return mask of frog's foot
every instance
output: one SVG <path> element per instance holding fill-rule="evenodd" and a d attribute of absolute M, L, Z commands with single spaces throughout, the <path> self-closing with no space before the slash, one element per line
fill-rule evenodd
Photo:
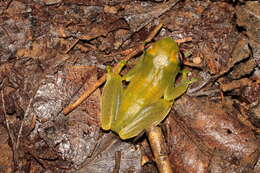
<path fill-rule="evenodd" d="M 189 84 L 193 83 L 198 80 L 194 78 L 193 78 L 189 80 L 188 78 L 187 80 L 187 76 L 189 72 L 189 71 L 185 69 L 181 71 L 182 75 L 182 79 L 181 79 L 180 83 L 177 84 L 171 91 L 167 92 L 166 96 L 165 94 L 165 99 L 168 100 L 174 100 L 179 97 L 186 92 L 187 88 L 188 88 Z"/>
<path fill-rule="evenodd" d="M 180 85 L 185 84 L 183 85 L 187 84 L 185 85 L 189 84 L 188 85 L 193 83 L 197 81 L 197 79 L 196 78 L 192 78 L 189 80 L 188 81 L 187 76 L 189 72 L 189 70 L 185 69 L 181 71 L 182 75 L 182 79 L 181 80 Z"/>

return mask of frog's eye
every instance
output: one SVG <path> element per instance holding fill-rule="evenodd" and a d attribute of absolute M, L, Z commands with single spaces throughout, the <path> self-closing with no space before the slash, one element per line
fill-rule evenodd
<path fill-rule="evenodd" d="M 153 56 L 157 55 L 156 54 L 156 50 L 157 51 L 155 46 L 150 46 L 152 47 L 148 48 L 147 53 Z"/>

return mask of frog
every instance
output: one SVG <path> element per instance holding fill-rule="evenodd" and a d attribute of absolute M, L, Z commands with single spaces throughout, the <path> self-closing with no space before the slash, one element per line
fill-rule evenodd
<path fill-rule="evenodd" d="M 120 75 L 121 69 L 125 66 L 126 62 L 120 61 L 120 67 L 115 70 L 111 70 L 111 67 L 107 67 L 107 79 L 102 91 L 101 102 L 101 128 L 106 131 L 111 130 L 119 135 L 121 139 L 126 140 L 137 136 L 152 126 L 156 126 L 165 119 L 165 118 L 169 113 L 173 104 L 176 99 L 186 92 L 189 85 L 195 81 L 195 79 L 188 80 L 187 78 L 188 70 L 181 70 L 181 64 L 179 56 L 179 46 L 172 38 L 167 37 L 153 43 L 148 49 L 144 51 L 136 65 L 123 76 Z M 176 84 L 176 79 L 179 74 L 181 75 L 181 81 Z"/>

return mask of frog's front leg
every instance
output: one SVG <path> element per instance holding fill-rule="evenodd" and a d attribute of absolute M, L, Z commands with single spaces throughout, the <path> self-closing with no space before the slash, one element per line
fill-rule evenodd
<path fill-rule="evenodd" d="M 114 120 L 116 119 L 119 107 L 120 107 L 121 100 L 123 89 L 122 83 L 122 79 L 119 73 L 124 65 L 125 65 L 125 62 L 121 62 L 121 63 L 118 69 L 114 72 L 112 72 L 110 67 L 107 67 L 107 72 L 108 70 L 107 76 L 107 80 L 103 89 L 101 100 L 101 118 L 100 120 L 102 129 L 107 130 L 111 129 L 111 125 Z"/>
<path fill-rule="evenodd" d="M 137 74 L 142 70 L 143 66 L 143 56 L 145 55 L 142 55 L 135 66 L 130 70 L 129 71 L 129 72 L 122 77 L 124 79 L 122 80 L 129 81 Z"/>
<path fill-rule="evenodd" d="M 170 84 L 165 91 L 164 98 L 167 100 L 173 100 L 173 101 L 177 98 L 181 96 L 181 95 L 185 93 L 188 88 L 189 84 L 190 84 L 196 81 L 197 80 L 193 78 L 190 80 L 187 79 L 187 75 L 189 71 L 184 69 L 184 70 L 181 71 L 182 75 L 182 77 L 181 82 L 174 86 L 174 85 L 175 82 L 172 83 L 174 84 Z"/>
<path fill-rule="evenodd" d="M 172 105 L 172 102 L 168 101 L 164 99 L 160 99 L 160 100 L 147 106 L 142 109 L 130 120 L 129 121 L 130 123 L 124 127 L 124 128 L 119 131 L 119 135 L 121 138 L 122 139 L 126 139 L 131 138 L 136 136 L 143 131 L 152 126 L 156 126 L 157 125 L 166 117 L 169 112 Z"/>

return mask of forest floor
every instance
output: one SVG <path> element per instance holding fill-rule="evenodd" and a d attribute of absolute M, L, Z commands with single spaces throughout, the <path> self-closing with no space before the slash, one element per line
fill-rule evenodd
<path fill-rule="evenodd" d="M 45 172 L 73 172 L 77 173 L 132 172 L 154 173 L 158 172 L 147 138 L 145 134 L 136 139 L 122 140 L 115 134 L 101 129 L 99 120 L 100 110 L 100 99 L 103 85 L 93 92 L 86 100 L 66 116 L 63 112 L 64 108 L 78 99 L 83 92 L 92 86 L 105 74 L 107 65 L 113 66 L 140 46 L 156 26 L 163 24 L 157 35 L 153 38 L 153 42 L 165 37 L 170 37 L 176 40 L 190 38 L 180 45 L 182 63 L 181 67 L 189 70 L 189 78 L 193 77 L 198 80 L 191 84 L 187 92 L 176 100 L 170 113 L 160 125 L 163 131 L 167 154 L 174 172 L 183 173 L 194 173 L 221 172 L 230 173 L 251 172 L 255 173 L 260 172 L 260 19 L 260 2 L 237 0 L 231 1 L 155 0 L 90 0 L 6 0 L 0 2 L 0 76 L 1 80 L 0 119 L 0 172 L 8 173 L 15 172 L 28 172 L 32 173 Z M 121 74 L 125 73 L 136 64 L 139 57 L 135 55 L 127 64 Z"/>

